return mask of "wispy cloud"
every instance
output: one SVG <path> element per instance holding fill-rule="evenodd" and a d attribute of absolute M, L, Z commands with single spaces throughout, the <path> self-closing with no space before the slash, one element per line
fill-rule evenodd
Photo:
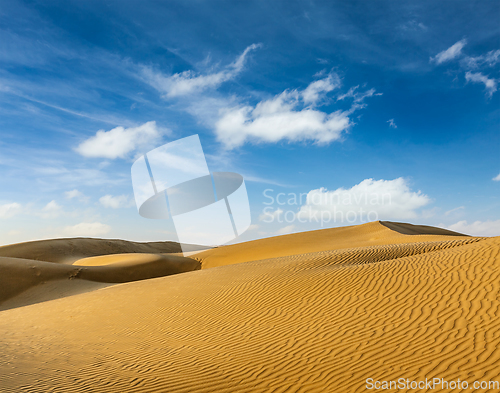
<path fill-rule="evenodd" d="M 92 137 L 81 143 L 75 150 L 84 157 L 101 157 L 111 159 L 124 158 L 130 153 L 139 147 L 153 143 L 161 138 L 162 133 L 158 128 L 155 121 L 150 121 L 138 127 L 125 128 L 123 127 L 117 127 L 108 131 L 100 130 Z"/>
<path fill-rule="evenodd" d="M 452 60 L 456 58 L 461 55 L 463 47 L 467 44 L 467 39 L 462 39 L 447 49 L 439 53 L 434 57 L 430 57 L 430 62 L 434 62 L 438 65 Z"/>
<path fill-rule="evenodd" d="M 404 23 L 399 26 L 400 30 L 404 31 L 405 32 L 423 32 L 428 30 L 428 27 L 424 24 L 415 20 L 411 20 L 405 23 Z"/>
<path fill-rule="evenodd" d="M 109 225 L 98 222 L 84 222 L 71 226 L 66 226 L 62 232 L 62 236 L 81 237 L 92 237 L 104 235 L 110 232 L 111 228 Z"/>
<path fill-rule="evenodd" d="M 500 62 L 500 50 L 492 50 L 485 54 L 476 57 L 472 57 L 466 56 L 461 62 L 464 67 L 472 69 L 476 69 L 483 66 L 492 67 L 496 65 L 496 64 Z"/>
<path fill-rule="evenodd" d="M 386 122 L 388 122 L 390 127 L 392 128 L 397 129 L 397 125 L 395 123 L 394 119 L 390 119 Z"/>
<path fill-rule="evenodd" d="M 277 181 L 271 179 L 263 178 L 263 177 L 244 174 L 242 172 L 242 175 L 246 181 L 260 183 L 274 185 L 280 187 L 286 187 L 284 188 L 294 187 L 294 185 L 287 184 Z"/>
<path fill-rule="evenodd" d="M 467 82 L 482 83 L 485 85 L 486 90 L 486 94 L 489 98 L 490 97 L 497 91 L 497 82 L 495 79 L 491 79 L 481 73 L 480 72 L 476 73 L 467 72 L 465 76 Z"/>
<path fill-rule="evenodd" d="M 277 235 L 283 235 L 292 233 L 295 229 L 296 228 L 295 225 L 291 224 L 281 228 L 274 233 Z"/>
<path fill-rule="evenodd" d="M 70 191 L 66 191 L 64 194 L 67 199 L 77 199 L 82 202 L 86 202 L 90 199 L 80 191 L 78 189 L 74 189 Z"/>
<path fill-rule="evenodd" d="M 14 202 L 15 203 L 11 203 L 0 205 L 0 219 L 6 219 L 11 218 L 18 214 L 22 213 L 22 205 L 18 203 Z"/>
<path fill-rule="evenodd" d="M 477 69 L 481 67 L 492 67 L 500 61 L 500 50 L 492 50 L 485 54 L 476 57 L 466 56 L 462 59 L 460 63 L 464 68 L 473 69 Z M 480 83 L 484 84 L 486 89 L 486 96 L 491 97 L 497 90 L 497 80 L 489 77 L 480 72 L 475 72 L 467 71 L 465 75 L 466 82 Z M 444 51 L 439 53 L 433 58 L 431 57 L 430 61 L 439 64 L 453 60 L 462 55 L 462 50 L 467 41 L 463 39 Z"/>
<path fill-rule="evenodd" d="M 108 208 L 118 209 L 119 208 L 130 207 L 134 205 L 134 202 L 126 195 L 115 196 L 109 195 L 105 195 L 99 199 L 100 204 L 105 207 Z"/>
<path fill-rule="evenodd" d="M 147 67 L 142 68 L 142 76 L 145 81 L 168 98 L 184 96 L 200 92 L 207 89 L 215 89 L 225 82 L 234 79 L 242 70 L 244 66 L 245 60 L 249 52 L 261 47 L 261 44 L 252 44 L 244 50 L 244 52 L 232 63 L 228 65 L 222 70 L 218 72 L 203 74 L 190 70 L 175 74 L 170 76 L 166 76 L 159 72 Z"/>
<path fill-rule="evenodd" d="M 331 73 L 326 78 L 318 80 L 309 84 L 307 88 L 302 92 L 302 99 L 306 105 L 310 104 L 314 105 L 318 103 L 324 95 L 324 94 L 333 90 L 337 88 L 341 85 L 340 79 L 337 74 Z"/>
<path fill-rule="evenodd" d="M 492 221 L 491 220 L 485 221 L 476 221 L 469 224 L 465 219 L 454 224 L 448 226 L 447 228 L 453 231 L 474 236 L 500 236 L 500 220 Z"/>
<path fill-rule="evenodd" d="M 337 101 L 345 100 L 347 98 L 352 98 L 354 103 L 358 104 L 363 102 L 366 98 L 376 95 L 382 95 L 382 93 L 376 93 L 375 89 L 373 89 L 373 88 L 363 92 L 358 91 L 360 85 L 356 85 L 358 86 L 351 87 L 348 91 L 347 93 L 339 95 L 337 98 Z"/>
<path fill-rule="evenodd" d="M 500 181 L 500 172 L 497 176 L 492 179 L 494 181 Z"/>
<path fill-rule="evenodd" d="M 465 209 L 465 206 L 459 206 L 459 207 L 446 211 L 444 214 L 447 216 L 451 214 Z"/>

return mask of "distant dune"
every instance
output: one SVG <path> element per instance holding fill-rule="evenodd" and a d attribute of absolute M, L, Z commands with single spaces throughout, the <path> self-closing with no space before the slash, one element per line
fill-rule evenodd
<path fill-rule="evenodd" d="M 72 264 L 76 261 L 83 258 L 104 255 L 130 253 L 178 253 L 183 252 L 178 242 L 157 242 L 141 243 L 122 240 L 110 239 L 76 238 L 59 239 L 36 241 L 5 246 L 0 246 L 0 256 L 28 259 L 66 264 Z M 194 245 L 185 245 L 185 249 L 189 251 L 199 250 L 207 248 Z"/>
<path fill-rule="evenodd" d="M 471 237 L 437 228 L 390 222 L 375 222 L 367 224 L 280 236 L 203 251 L 188 258 L 177 256 L 175 244 L 138 247 L 111 245 L 100 248 L 101 240 L 85 239 L 93 248 L 75 245 L 78 239 L 66 239 L 0 248 L 0 308 L 0 354 L 0 392 L 365 392 L 367 378 L 382 380 L 441 378 L 448 380 L 500 380 L 500 237 L 486 238 Z M 53 260 L 34 260 L 47 255 Z M 57 250 L 48 251 L 55 243 Z"/>
<path fill-rule="evenodd" d="M 107 284 L 128 282 L 175 274 L 200 269 L 201 265 L 198 261 L 188 258 L 184 258 L 174 254 L 181 252 L 180 244 L 172 242 L 138 243 L 119 240 L 90 239 L 86 238 L 73 238 L 31 242 L 0 247 L 0 310 L 17 307 L 81 293 L 104 287 L 103 283 Z M 204 248 L 192 245 L 185 248 L 195 250 Z"/>

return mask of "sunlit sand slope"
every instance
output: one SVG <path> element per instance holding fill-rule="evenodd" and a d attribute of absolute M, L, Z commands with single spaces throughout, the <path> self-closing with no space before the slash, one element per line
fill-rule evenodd
<path fill-rule="evenodd" d="M 179 243 L 173 242 L 159 242 L 141 243 L 122 240 L 112 239 L 74 238 L 45 240 L 22 243 L 0 247 L 0 256 L 37 260 L 41 261 L 71 264 L 82 258 L 104 255 L 128 253 L 177 253 L 182 252 Z M 184 250 L 196 250 L 206 248 L 194 245 L 184 245 Z"/>
<path fill-rule="evenodd" d="M 401 378 L 416 380 L 435 378 L 473 380 L 500 380 L 500 237 L 487 239 L 444 236 L 439 240 L 425 241 L 419 241 L 310 252 L 225 266 L 114 286 L 79 295 L 0 312 L 0 387 L 6 392 L 352 392 L 366 392 L 365 379 L 387 380 Z"/>
<path fill-rule="evenodd" d="M 399 223 L 385 222 L 373 222 L 365 224 L 354 226 L 326 229 L 268 238 L 216 248 L 197 254 L 192 257 L 201 261 L 203 269 L 248 261 L 320 251 L 377 245 L 444 240 L 443 235 L 450 236 L 459 236 L 463 238 L 469 238 L 467 236 L 440 228 Z"/>

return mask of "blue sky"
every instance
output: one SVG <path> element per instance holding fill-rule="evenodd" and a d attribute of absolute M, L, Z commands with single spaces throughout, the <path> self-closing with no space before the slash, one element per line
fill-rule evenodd
<path fill-rule="evenodd" d="M 252 226 L 238 241 L 291 232 L 367 222 L 358 209 L 370 210 L 373 218 L 440 226 L 475 235 L 500 235 L 500 91 L 500 3 L 496 1 L 278 1 L 234 2 L 212 1 L 2 2 L 0 13 L 0 244 L 63 236 L 91 236 L 137 240 L 175 240 L 175 232 L 168 222 L 141 218 L 135 206 L 129 169 L 137 156 L 170 141 L 198 133 L 212 171 L 235 171 L 245 176 L 252 213 Z M 281 205 L 275 199 L 280 192 L 290 197 L 303 194 L 302 200 Z M 390 194 L 390 202 L 368 203 L 361 196 L 375 198 Z M 336 220 L 315 221 L 314 217 L 340 212 Z"/>

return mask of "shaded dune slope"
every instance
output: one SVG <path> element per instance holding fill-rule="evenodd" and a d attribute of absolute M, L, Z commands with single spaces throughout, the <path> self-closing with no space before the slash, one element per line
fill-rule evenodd
<path fill-rule="evenodd" d="M 302 252 L 292 244 L 300 238 L 290 237 L 293 253 L 177 275 L 122 284 L 74 296 L 1 312 L 0 324 L 1 340 L 0 386 L 7 392 L 252 392 L 365 392 L 365 379 L 382 380 L 440 378 L 448 380 L 500 380 L 500 239 L 428 234 L 422 235 L 403 235 L 378 223 L 358 227 L 361 240 L 347 239 L 329 249 L 311 250 L 306 240 Z M 284 251 L 283 235 L 277 243 Z M 252 251 L 240 245 L 242 254 Z M 236 262 L 246 258 L 235 254 Z M 351 227 L 350 234 L 356 236 L 355 228 Z"/>
<path fill-rule="evenodd" d="M 180 244 L 173 242 L 164 242 L 142 243 L 114 240 L 81 238 L 29 242 L 0 247 L 0 310 L 22 306 L 99 289 L 113 283 L 122 283 L 181 273 L 199 269 L 201 264 L 197 261 L 172 254 L 181 252 Z M 204 249 L 198 246 L 191 246 L 190 249 Z"/>
<path fill-rule="evenodd" d="M 406 223 L 402 223 L 385 221 L 379 221 L 380 224 L 392 230 L 401 234 L 410 235 L 434 235 L 457 236 L 466 236 L 466 235 L 456 232 L 441 228 L 434 227 L 430 226 L 420 225 L 415 225 Z"/>
<path fill-rule="evenodd" d="M 192 259 L 171 255 L 139 254 L 134 258 L 125 256 L 125 261 L 101 266 L 76 266 L 16 258 L 0 257 L 0 310 L 34 303 L 40 301 L 33 296 L 43 291 L 43 287 L 28 297 L 23 297 L 16 302 L 4 303 L 9 299 L 36 287 L 42 287 L 49 282 L 55 297 L 66 296 L 81 292 L 83 288 L 91 290 L 102 287 L 102 285 L 81 284 L 81 280 L 97 283 L 121 283 L 177 274 L 200 269 L 200 263 Z M 73 292 L 71 288 L 71 284 L 75 287 Z M 60 286 L 61 290 L 57 290 L 56 286 Z"/>
<path fill-rule="evenodd" d="M 82 258 L 113 254 L 134 253 L 178 253 L 182 251 L 179 243 L 173 242 L 155 242 L 143 243 L 112 239 L 76 238 L 68 238 L 66 239 L 57 239 L 36 241 L 5 246 L 0 247 L 0 256 L 27 259 L 67 264 L 72 264 L 76 261 Z M 185 248 L 190 251 L 206 249 L 206 247 L 194 245 L 185 245 Z"/>

